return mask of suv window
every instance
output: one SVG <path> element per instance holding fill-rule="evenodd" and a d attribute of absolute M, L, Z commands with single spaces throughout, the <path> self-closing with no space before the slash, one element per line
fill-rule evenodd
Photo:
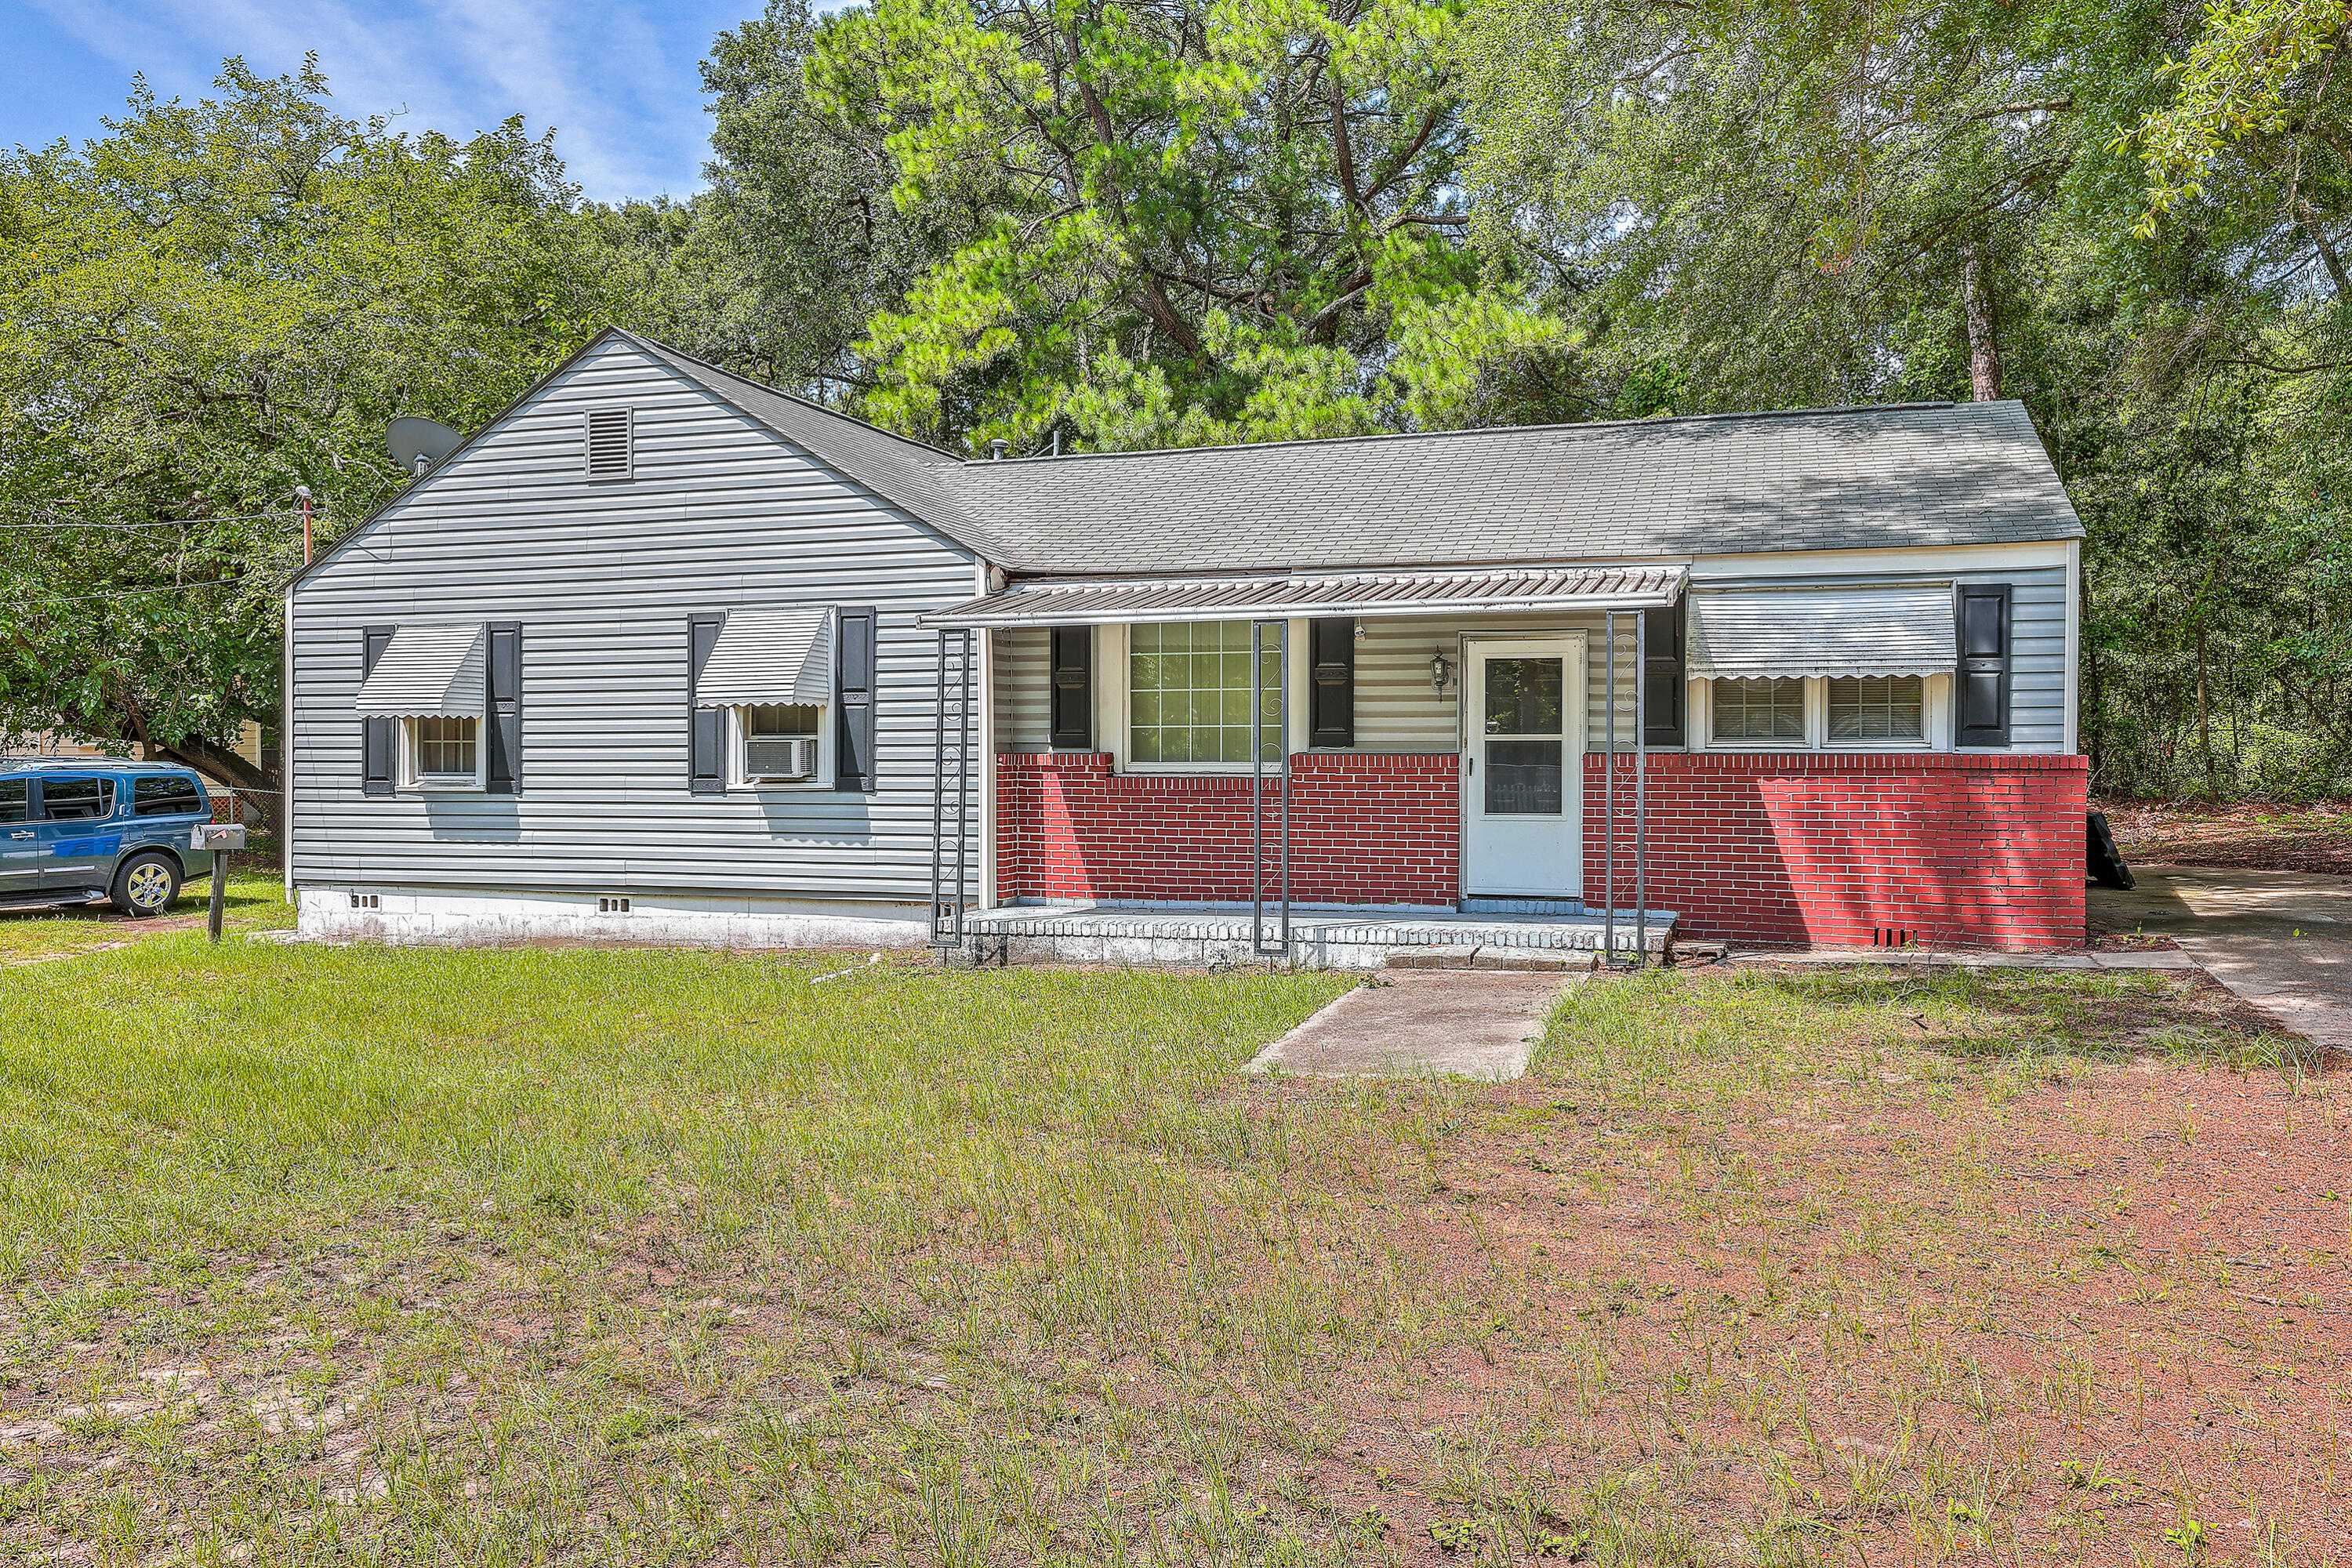
<path fill-rule="evenodd" d="M 201 813 L 206 808 L 194 780 L 185 776 L 141 776 L 132 781 L 132 812 L 135 816 L 185 815 Z"/>
<path fill-rule="evenodd" d="M 92 777 L 44 777 L 41 781 L 41 796 L 45 819 L 54 821 L 102 819 L 112 816 L 115 803 L 115 781 Z"/>
<path fill-rule="evenodd" d="M 0 780 L 0 823 L 22 823 L 28 818 L 28 792 L 26 781 L 21 778 Z"/>

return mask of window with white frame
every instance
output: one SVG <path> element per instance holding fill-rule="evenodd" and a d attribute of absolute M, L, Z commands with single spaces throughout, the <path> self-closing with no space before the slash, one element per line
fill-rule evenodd
<path fill-rule="evenodd" d="M 1828 679 L 1828 737 L 1832 743 L 1864 742 L 1919 742 L 1925 738 L 1925 680 L 1917 675 L 1876 677 L 1838 677 Z"/>
<path fill-rule="evenodd" d="M 733 709 L 739 740 L 738 781 L 747 784 L 804 784 L 819 779 L 823 764 L 822 705 L 749 704 Z"/>
<path fill-rule="evenodd" d="M 1253 623 L 1244 620 L 1200 623 L 1139 624 L 1129 629 L 1129 763 L 1142 765 L 1249 764 L 1253 728 L 1259 729 L 1264 760 L 1278 766 L 1284 752 L 1279 730 L 1281 671 L 1270 647 L 1253 655 Z"/>
<path fill-rule="evenodd" d="M 472 717 L 421 716 L 408 721 L 410 783 L 426 785 L 467 786 L 478 784 L 479 779 L 479 719 Z"/>
<path fill-rule="evenodd" d="M 1805 680 L 1796 678 L 1759 678 L 1752 679 L 1717 679 L 1711 682 L 1711 734 L 1717 742 L 1786 742 L 1802 744 L 1808 740 L 1805 708 Z"/>

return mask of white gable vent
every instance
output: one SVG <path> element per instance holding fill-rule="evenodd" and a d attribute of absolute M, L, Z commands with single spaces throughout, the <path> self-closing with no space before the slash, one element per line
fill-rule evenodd
<path fill-rule="evenodd" d="M 588 410 L 585 418 L 586 477 L 590 479 L 625 479 L 631 477 L 633 466 L 633 411 L 625 407 Z"/>

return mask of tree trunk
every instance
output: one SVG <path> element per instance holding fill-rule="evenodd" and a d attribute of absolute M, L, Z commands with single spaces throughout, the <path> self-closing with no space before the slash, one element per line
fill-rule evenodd
<path fill-rule="evenodd" d="M 1979 248 L 1973 240 L 1960 247 L 1961 282 L 1974 401 L 1992 401 L 2001 398 L 2001 372 L 1995 336 L 1990 300 L 1983 283 Z"/>
<path fill-rule="evenodd" d="M 236 752 L 216 747 L 200 740 L 185 739 L 173 745 L 149 742 L 148 752 L 190 767 L 213 779 L 236 788 L 252 791 L 261 797 L 256 804 L 264 818 L 274 825 L 278 820 L 278 778 L 262 771 Z"/>
<path fill-rule="evenodd" d="M 2205 627 L 2200 624 L 2198 630 L 2196 648 L 2197 665 L 2196 700 L 2207 795 L 2209 798 L 2219 798 L 2210 713 L 2207 660 L 2207 640 Z"/>

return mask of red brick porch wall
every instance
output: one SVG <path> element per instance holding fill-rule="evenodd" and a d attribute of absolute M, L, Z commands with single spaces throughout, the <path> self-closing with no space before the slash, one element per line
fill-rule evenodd
<path fill-rule="evenodd" d="M 1108 753 L 1000 754 L 998 757 L 999 897 L 1245 901 L 1251 898 L 1250 780 L 1245 776 L 1116 774 Z M 1294 758 L 1292 897 L 1302 902 L 1452 904 L 1460 879 L 1457 762 L 1454 755 L 1302 753 Z M 1273 896 L 1276 817 L 1271 780 L 1266 792 L 1267 894 Z"/>
<path fill-rule="evenodd" d="M 1906 931 L 1915 942 L 2017 948 L 2077 947 L 2084 942 L 2083 838 L 2087 763 L 2079 756 L 1972 754 L 1664 754 L 1649 758 L 1650 906 L 1676 910 L 1684 935 L 1800 942 L 1869 944 L 1879 931 Z M 1004 754 L 998 756 L 999 897 L 1244 901 L 1250 897 L 1249 780 L 1226 776 L 1117 775 L 1103 753 Z M 1300 901 L 1445 904 L 1458 897 L 1460 857 L 1457 761 L 1453 755 L 1308 753 L 1294 757 L 1293 897 Z M 1585 774 L 1586 900 L 1600 905 L 1604 759 L 1589 756 Z M 1620 773 L 1620 821 L 1631 829 L 1631 759 Z"/>
<path fill-rule="evenodd" d="M 1871 944 L 1880 932 L 1906 932 L 1914 942 L 2020 949 L 2084 945 L 2084 840 L 2088 762 L 2081 756 L 2034 754 L 1665 754 L 1648 759 L 1650 905 L 1676 911 L 1682 934 L 1827 944 Z M 1589 903 L 1600 904 L 1604 758 L 1587 757 L 1585 871 Z M 1619 819 L 1631 832 L 1632 760 L 1620 759 Z"/>

